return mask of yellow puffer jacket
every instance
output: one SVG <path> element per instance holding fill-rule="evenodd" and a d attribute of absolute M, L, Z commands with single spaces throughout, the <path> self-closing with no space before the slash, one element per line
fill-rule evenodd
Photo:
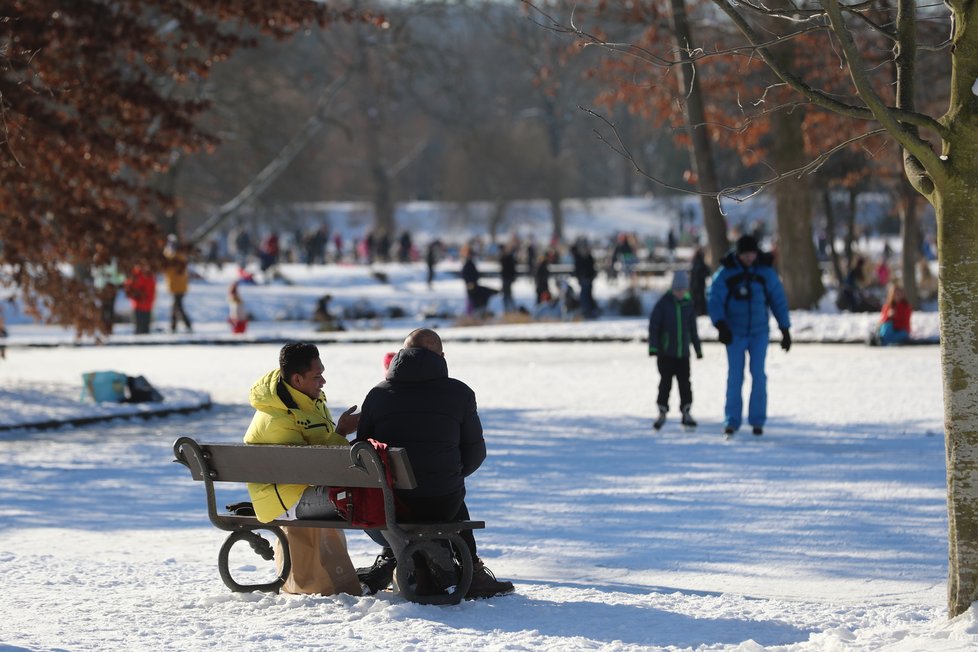
<path fill-rule="evenodd" d="M 322 392 L 315 401 L 282 381 L 281 386 L 298 408 L 290 409 L 278 394 L 280 373 L 277 369 L 266 374 L 253 385 L 250 392 L 250 404 L 257 410 L 244 437 L 245 444 L 315 445 L 349 446 L 349 442 L 335 431 L 335 424 L 326 405 L 326 397 Z M 268 523 L 280 516 L 297 502 L 308 485 L 249 483 L 248 488 L 258 520 Z"/>
<path fill-rule="evenodd" d="M 166 279 L 168 290 L 173 294 L 186 294 L 189 287 L 189 270 L 187 257 L 181 253 L 173 253 L 166 256 L 166 260 L 164 266 L 164 274 Z"/>

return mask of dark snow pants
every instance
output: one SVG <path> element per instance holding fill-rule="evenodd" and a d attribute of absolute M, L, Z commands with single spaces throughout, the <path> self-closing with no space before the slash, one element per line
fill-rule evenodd
<path fill-rule="evenodd" d="M 680 398 L 680 408 L 692 405 L 692 395 L 690 379 L 690 357 L 679 358 L 659 354 L 657 358 L 657 364 L 660 377 L 657 400 L 657 406 L 668 407 L 670 391 L 674 377 L 677 381 Z"/>

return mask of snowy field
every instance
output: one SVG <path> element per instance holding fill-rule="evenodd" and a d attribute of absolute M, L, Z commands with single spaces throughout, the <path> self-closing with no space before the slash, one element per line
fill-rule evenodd
<path fill-rule="evenodd" d="M 720 436 L 726 360 L 719 344 L 710 340 L 693 368 L 695 432 L 683 432 L 673 418 L 659 434 L 651 430 L 657 374 L 644 345 L 645 318 L 459 328 L 450 320 L 417 317 L 429 305 L 461 306 L 461 283 L 446 269 L 432 290 L 425 288 L 421 266 L 391 266 L 386 284 L 355 268 L 296 268 L 283 270 L 296 283 L 245 287 L 245 299 L 259 318 L 244 337 L 229 335 L 223 298 L 231 270 L 195 281 L 186 300 L 196 333 L 134 338 L 123 324 L 105 347 L 49 327 L 32 326 L 9 313 L 8 358 L 0 363 L 0 392 L 7 426 L 50 414 L 91 414 L 124 408 L 78 402 L 81 373 L 104 368 L 145 375 L 172 401 L 212 400 L 210 410 L 152 420 L 134 419 L 73 428 L 0 431 L 0 571 L 6 600 L 0 625 L 0 650 L 550 650 L 777 650 L 973 650 L 978 648 L 978 611 L 947 621 L 945 603 L 947 550 L 939 347 L 869 348 L 858 343 L 876 315 L 839 315 L 830 309 L 793 315 L 796 345 L 786 354 L 773 344 L 768 359 L 770 406 L 764 437 L 740 434 L 728 443 Z M 252 415 L 245 398 L 252 382 L 275 364 L 283 338 L 318 338 L 326 367 L 326 391 L 334 414 L 358 402 L 381 377 L 382 355 L 417 324 L 436 325 L 444 335 L 450 372 L 477 391 L 490 457 L 468 483 L 470 512 L 488 526 L 477 534 L 481 554 L 495 574 L 516 583 L 515 595 L 445 607 L 414 605 L 389 592 L 370 597 L 233 594 L 220 582 L 216 561 L 224 536 L 206 518 L 203 488 L 172 460 L 171 443 L 182 434 L 208 441 L 239 441 Z M 405 308 L 407 318 L 352 321 L 345 333 L 316 333 L 306 321 L 289 321 L 327 291 L 338 309 L 361 299 Z M 351 531 L 347 537 L 355 565 L 369 564 L 378 550 L 365 535 Z M 916 313 L 913 326 L 917 335 L 937 335 L 935 314 Z M 642 288 L 646 312 L 665 281 Z M 168 313 L 169 299 L 162 291 L 155 320 L 160 327 Z M 601 281 L 597 294 L 603 303 L 622 290 Z M 525 279 L 516 288 L 524 302 L 532 287 Z M 716 331 L 701 320 L 703 337 L 714 340 Z"/>

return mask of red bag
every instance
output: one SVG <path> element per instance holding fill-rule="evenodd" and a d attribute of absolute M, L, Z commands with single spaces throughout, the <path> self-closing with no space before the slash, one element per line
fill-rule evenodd
<path fill-rule="evenodd" d="M 386 526 L 386 515 L 383 490 L 379 488 L 349 487 L 330 487 L 328 494 L 330 500 L 336 508 L 339 515 L 352 525 L 365 528 L 382 528 Z M 392 475 L 388 463 L 387 444 L 369 439 L 384 466 L 387 486 L 391 487 L 393 483 Z"/>

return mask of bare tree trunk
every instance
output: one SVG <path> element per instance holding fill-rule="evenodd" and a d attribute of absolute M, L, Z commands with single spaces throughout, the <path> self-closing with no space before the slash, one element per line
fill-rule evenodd
<path fill-rule="evenodd" d="M 691 155 L 693 168 L 696 175 L 696 188 L 704 194 L 719 191 L 719 183 L 706 124 L 702 93 L 694 64 L 679 66 L 680 89 L 684 99 L 684 107 L 691 140 Z M 721 212 L 717 199 L 701 195 L 700 199 L 705 229 L 707 233 L 711 259 L 714 264 L 721 260 L 729 247 L 726 221 Z M 674 33 L 679 51 L 687 56 L 696 49 L 686 11 L 685 0 L 671 0 Z"/>
<path fill-rule="evenodd" d="M 974 254 L 978 233 L 978 220 L 973 219 L 977 187 L 968 188 L 962 187 L 940 193 L 934 205 L 938 221 L 939 291 L 944 391 L 949 543 L 949 566 L 948 595 L 950 616 L 960 615 L 978 600 L 978 409 L 978 383 L 972 381 L 978 373 L 978 350 L 975 346 L 975 326 L 978 322 L 978 302 L 974 301 L 978 288 L 978 258 Z"/>
<path fill-rule="evenodd" d="M 849 206 L 849 210 L 847 216 L 847 224 L 846 235 L 844 241 L 844 250 L 846 261 L 847 270 L 852 268 L 854 257 L 854 245 L 859 237 L 856 229 L 857 207 L 857 192 L 852 188 L 848 188 Z"/>
<path fill-rule="evenodd" d="M 916 279 L 916 264 L 919 254 L 918 207 L 919 195 L 909 182 L 903 177 L 900 184 L 901 199 L 900 203 L 901 241 L 902 245 L 901 262 L 901 269 L 902 281 L 908 301 L 915 307 L 919 307 L 919 294 Z"/>
<path fill-rule="evenodd" d="M 813 239 L 812 212 L 812 192 L 807 177 L 800 178 L 792 177 L 779 182 L 774 189 L 777 207 L 778 253 L 778 265 L 791 309 L 810 309 L 815 307 L 825 292 L 818 263 Z M 773 156 L 777 169 L 796 169 L 804 159 L 801 125 L 802 111 L 788 112 L 781 111 L 772 116 L 773 130 Z"/>
<path fill-rule="evenodd" d="M 500 198 L 495 200 L 490 218 L 488 227 L 490 240 L 491 244 L 497 242 L 499 228 L 505 219 L 510 202 L 509 200 Z"/>
<path fill-rule="evenodd" d="M 825 207 L 827 240 L 833 271 L 837 283 L 840 287 L 845 275 L 838 252 L 835 246 L 835 240 L 834 236 L 836 225 L 835 213 L 831 198 L 831 191 L 828 187 L 823 190 L 823 198 Z"/>

